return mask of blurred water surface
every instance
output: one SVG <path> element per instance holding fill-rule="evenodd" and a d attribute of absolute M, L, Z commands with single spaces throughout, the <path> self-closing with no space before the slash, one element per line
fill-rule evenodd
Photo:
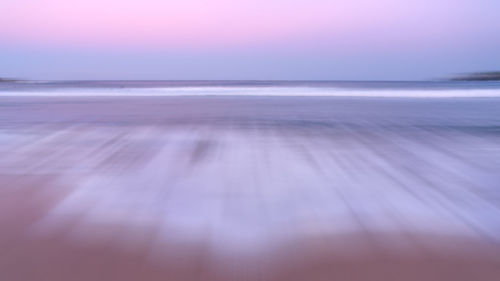
<path fill-rule="evenodd" d="M 0 191 L 2 196 L 0 278 L 23 280 L 41 276 L 38 280 L 116 280 L 163 279 L 180 280 L 327 280 L 450 280 L 493 280 L 499 273 L 498 245 L 500 237 L 500 98 L 317 97 L 225 96 L 51 96 L 0 96 Z M 54 264 L 63 264 L 72 270 L 58 270 Z M 70 274 L 73 269 L 82 274 L 78 278 Z"/>

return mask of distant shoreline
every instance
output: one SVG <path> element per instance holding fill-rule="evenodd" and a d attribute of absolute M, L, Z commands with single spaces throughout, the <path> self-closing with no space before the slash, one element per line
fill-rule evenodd
<path fill-rule="evenodd" d="M 451 79 L 451 81 L 500 81 L 500 71 L 496 71 L 498 72 L 481 72 L 468 74 L 457 77 Z"/>
<path fill-rule="evenodd" d="M 12 78 L 1 78 L 0 76 L 0 83 L 10 83 L 21 82 L 25 80 L 21 80 Z"/>

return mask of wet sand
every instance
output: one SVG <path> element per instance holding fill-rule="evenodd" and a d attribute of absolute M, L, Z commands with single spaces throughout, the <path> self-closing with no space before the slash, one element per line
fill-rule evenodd
<path fill-rule="evenodd" d="M 2 97 L 0 115 L 0 280 L 409 280 L 497 280 L 500 275 L 500 193 L 498 186 L 500 179 L 500 99 L 417 99 L 230 97 L 18 97 Z"/>

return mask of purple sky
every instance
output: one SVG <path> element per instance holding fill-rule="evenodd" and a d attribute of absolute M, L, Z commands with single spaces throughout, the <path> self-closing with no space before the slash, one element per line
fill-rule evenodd
<path fill-rule="evenodd" d="M 500 69 L 500 1 L 492 0 L 197 0 L 2 0 L 0 12 L 0 77 L 14 77 L 34 79 L 287 79 L 314 80 L 414 80 L 440 78 L 459 73 Z"/>

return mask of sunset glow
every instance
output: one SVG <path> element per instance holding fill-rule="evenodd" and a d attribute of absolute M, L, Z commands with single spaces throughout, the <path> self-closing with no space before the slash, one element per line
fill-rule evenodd
<path fill-rule="evenodd" d="M 314 61 L 316 55 L 322 55 L 330 63 L 352 57 L 352 65 L 348 64 L 344 72 L 333 71 L 333 78 L 365 77 L 364 70 L 360 69 L 361 59 L 370 69 L 370 74 L 381 64 L 408 58 L 408 63 L 418 62 L 417 69 L 426 67 L 423 61 L 441 57 L 454 61 L 460 57 L 458 71 L 479 68 L 466 61 L 467 54 L 480 51 L 489 52 L 500 45 L 499 32 L 500 23 L 495 12 L 500 10 L 500 5 L 497 1 L 485 0 L 476 1 L 428 0 L 399 1 L 395 0 L 319 0 L 313 1 L 299 0 L 289 1 L 241 0 L 237 1 L 223 0 L 200 1 L 190 0 L 148 1 L 131 0 L 89 1 L 37 0 L 3 0 L 0 24 L 0 54 L 15 65 L 19 63 L 15 56 L 29 57 L 43 51 L 45 57 L 54 50 L 69 52 L 96 52 L 114 55 L 118 52 L 128 52 L 126 57 L 131 58 L 130 52 L 143 60 L 152 55 L 161 60 L 163 56 L 194 58 L 199 61 L 208 61 L 221 54 L 223 58 L 221 65 L 232 69 L 249 67 L 245 59 L 260 63 L 260 68 L 269 68 L 266 63 L 270 57 L 278 58 L 286 72 L 301 65 L 303 60 Z M 291 78 L 304 76 L 298 72 L 282 75 L 283 71 L 276 69 L 269 78 Z M 330 77 L 323 70 L 304 79 Z M 407 73 L 403 76 L 418 78 L 422 75 L 431 76 L 435 73 Z M 213 78 L 203 74 L 186 78 Z M 8 73 L 12 70 L 1 66 L 0 70 Z M 74 59 L 76 55 L 67 54 L 65 58 Z M 229 76 L 224 73 L 215 77 L 222 78 Z M 399 69 L 395 61 L 391 67 Z M 330 68 L 326 63 L 320 68 Z M 489 68 L 486 61 L 482 67 Z M 387 77 L 402 72 L 396 71 Z"/>

